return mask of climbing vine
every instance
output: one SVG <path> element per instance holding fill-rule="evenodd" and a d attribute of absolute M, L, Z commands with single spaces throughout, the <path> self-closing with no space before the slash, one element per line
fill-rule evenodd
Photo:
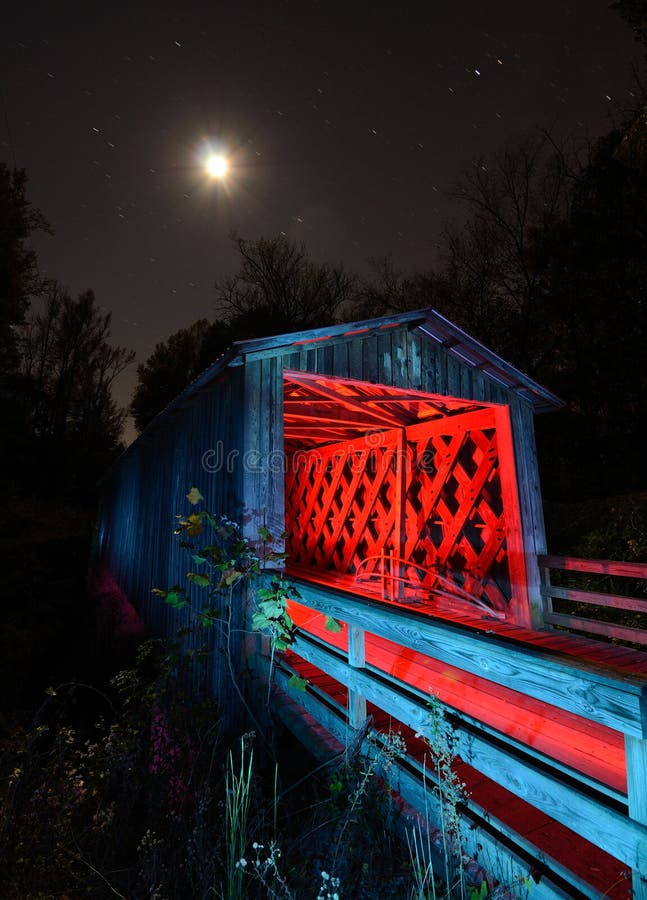
<path fill-rule="evenodd" d="M 224 515 L 216 515 L 205 509 L 196 509 L 205 500 L 198 488 L 193 487 L 186 496 L 193 510 L 188 516 L 179 516 L 175 533 L 180 539 L 178 545 L 190 555 L 192 569 L 186 573 L 186 585 L 177 584 L 168 589 L 153 588 L 153 593 L 176 609 L 191 607 L 191 585 L 207 592 L 207 599 L 193 613 L 194 622 L 204 628 L 223 621 L 229 627 L 235 586 L 257 581 L 271 566 L 284 560 L 287 555 L 274 549 L 275 539 L 266 527 L 259 528 L 258 543 L 252 544 L 243 534 L 239 525 Z M 299 598 L 298 590 L 284 579 L 282 573 L 276 571 L 265 583 L 249 593 L 255 605 L 251 620 L 251 630 L 264 634 L 269 639 L 272 668 L 276 653 L 286 650 L 296 639 L 297 629 L 288 612 L 288 598 Z M 305 684 L 295 682 L 293 686 L 303 688 Z"/>

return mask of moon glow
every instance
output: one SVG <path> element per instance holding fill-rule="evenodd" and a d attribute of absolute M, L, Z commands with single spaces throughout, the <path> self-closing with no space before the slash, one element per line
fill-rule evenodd
<path fill-rule="evenodd" d="M 225 177 L 229 168 L 227 160 L 224 156 L 217 154 L 211 154 L 206 161 L 206 170 L 211 177 L 221 179 Z"/>

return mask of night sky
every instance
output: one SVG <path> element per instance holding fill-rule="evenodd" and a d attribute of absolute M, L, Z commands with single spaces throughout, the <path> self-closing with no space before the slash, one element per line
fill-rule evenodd
<path fill-rule="evenodd" d="M 392 252 L 396 265 L 406 269 L 431 265 L 442 223 L 463 213 L 447 194 L 463 166 L 476 156 L 492 154 L 508 138 L 536 126 L 552 128 L 557 135 L 595 138 L 609 129 L 633 103 L 631 61 L 640 57 L 629 29 L 603 0 L 547 0 L 527 5 L 518 0 L 395 2 L 277 0 L 273 2 L 25 3 L 2 16 L 0 67 L 4 108 L 0 122 L 0 159 L 28 171 L 30 199 L 52 223 L 56 236 L 37 240 L 43 273 L 60 280 L 74 295 L 92 286 L 101 305 L 113 313 L 113 340 L 137 351 L 139 362 L 172 332 L 214 312 L 213 281 L 237 270 L 237 259 L 228 236 L 234 230 L 247 239 L 284 233 L 305 243 L 317 261 L 342 262 L 349 270 L 368 272 L 367 259 Z M 207 180 L 200 159 L 209 148 L 226 152 L 234 168 L 225 183 Z M 126 404 L 135 379 L 134 367 L 120 379 L 118 397 Z"/>

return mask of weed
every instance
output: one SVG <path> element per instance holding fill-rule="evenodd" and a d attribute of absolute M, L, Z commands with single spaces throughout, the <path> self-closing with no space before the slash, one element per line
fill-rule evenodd
<path fill-rule="evenodd" d="M 253 757 L 253 749 L 247 746 L 246 736 L 240 738 L 240 763 L 235 764 L 232 752 L 229 753 L 226 783 L 226 846 L 227 868 L 227 897 L 236 900 L 243 897 L 243 877 L 247 863 L 245 856 L 249 812 Z"/>

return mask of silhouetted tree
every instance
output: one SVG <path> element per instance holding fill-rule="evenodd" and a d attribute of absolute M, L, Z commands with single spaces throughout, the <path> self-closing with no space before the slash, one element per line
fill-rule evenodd
<path fill-rule="evenodd" d="M 0 375 L 15 371 L 19 361 L 14 328 L 22 323 L 32 298 L 42 290 L 42 280 L 38 272 L 36 255 L 28 242 L 37 231 L 50 231 L 50 227 L 41 213 L 30 204 L 26 197 L 27 176 L 24 170 L 11 170 L 0 162 Z"/>
<path fill-rule="evenodd" d="M 340 266 L 317 263 L 310 259 L 303 245 L 297 245 L 280 236 L 272 239 L 261 238 L 254 241 L 233 237 L 240 255 L 240 268 L 236 275 L 216 282 L 216 306 L 219 318 L 213 322 L 202 319 L 172 335 L 167 341 L 157 344 L 153 353 L 145 363 L 138 366 L 138 380 L 130 407 L 137 429 L 141 430 L 229 346 L 236 341 L 321 326 L 334 322 L 343 309 L 351 309 L 357 295 L 357 280 Z"/>
<path fill-rule="evenodd" d="M 6 496 L 10 484 L 16 484 L 16 464 L 24 455 L 24 448 L 28 435 L 25 418 L 25 402 L 29 392 L 29 386 L 21 374 L 17 330 L 23 322 L 32 299 L 42 291 L 43 282 L 38 271 L 36 254 L 30 245 L 30 239 L 39 231 L 50 231 L 49 227 L 41 213 L 30 204 L 26 195 L 27 178 L 24 170 L 12 170 L 0 162 L 0 433 L 0 486 Z"/>
<path fill-rule="evenodd" d="M 156 345 L 154 351 L 144 364 L 137 365 L 137 382 L 130 408 L 136 427 L 140 431 L 227 348 L 230 342 L 230 332 L 224 322 L 210 322 L 206 319 L 200 319 L 187 328 L 181 329 L 170 336 L 167 340 Z"/>
<path fill-rule="evenodd" d="M 445 233 L 445 273 L 455 317 L 513 362 L 532 371 L 536 364 L 533 334 L 537 321 L 541 318 L 545 289 L 543 280 L 549 249 L 545 240 L 549 230 L 567 214 L 574 174 L 565 156 L 546 133 L 536 133 L 507 144 L 490 160 L 478 159 L 466 170 L 453 195 L 468 209 L 468 220 L 462 228 L 448 227 Z"/>
<path fill-rule="evenodd" d="M 610 5 L 631 27 L 637 40 L 644 46 L 647 52 L 647 0 L 616 0 Z"/>
<path fill-rule="evenodd" d="M 125 413 L 116 403 L 112 395 L 113 380 L 134 360 L 134 353 L 110 344 L 111 313 L 103 313 L 97 308 L 93 292 L 89 290 L 74 300 L 55 282 L 50 282 L 43 311 L 32 315 L 19 330 L 23 379 L 30 389 L 25 401 L 25 414 L 34 448 L 39 454 L 47 453 L 48 469 L 58 470 L 59 479 L 63 473 L 78 485 L 88 485 L 88 479 L 95 480 L 119 444 Z"/>
<path fill-rule="evenodd" d="M 216 282 L 216 307 L 228 323 L 241 338 L 267 335 L 325 325 L 334 322 L 344 306 L 353 302 L 356 296 L 356 279 L 340 266 L 317 263 L 310 258 L 304 246 L 293 243 L 283 236 L 270 239 L 261 238 L 254 241 L 233 237 L 242 261 L 237 275 Z"/>
<path fill-rule="evenodd" d="M 430 296 L 435 296 L 440 287 L 441 275 L 437 271 L 407 273 L 396 266 L 392 255 L 369 259 L 372 271 L 370 276 L 362 279 L 357 286 L 357 299 L 353 307 L 353 315 L 359 318 L 366 318 L 430 306 Z"/>
<path fill-rule="evenodd" d="M 572 472 L 589 481 L 590 489 L 602 492 L 624 490 L 644 485 L 644 442 L 647 437 L 647 368 L 644 363 L 647 339 L 647 147 L 628 158 L 622 149 L 636 122 L 635 118 L 623 128 L 612 132 L 597 143 L 586 166 L 574 186 L 571 214 L 546 234 L 551 246 L 544 321 L 538 337 L 552 353 L 545 361 L 542 377 L 570 403 L 571 417 L 576 417 L 570 429 L 563 427 L 557 436 L 570 454 Z"/>
<path fill-rule="evenodd" d="M 467 167 L 452 194 L 455 200 L 467 210 L 467 218 L 462 224 L 448 223 L 441 234 L 438 264 L 432 269 L 407 275 L 397 271 L 389 260 L 376 263 L 374 280 L 363 286 L 362 309 L 368 313 L 372 308 L 383 312 L 432 305 L 508 359 L 527 369 L 534 369 L 536 348 L 532 336 L 536 320 L 540 318 L 545 286 L 542 280 L 547 261 L 546 231 L 567 212 L 573 176 L 566 153 L 556 146 L 548 134 L 537 132 L 511 141 L 490 159 L 479 158 Z"/>

